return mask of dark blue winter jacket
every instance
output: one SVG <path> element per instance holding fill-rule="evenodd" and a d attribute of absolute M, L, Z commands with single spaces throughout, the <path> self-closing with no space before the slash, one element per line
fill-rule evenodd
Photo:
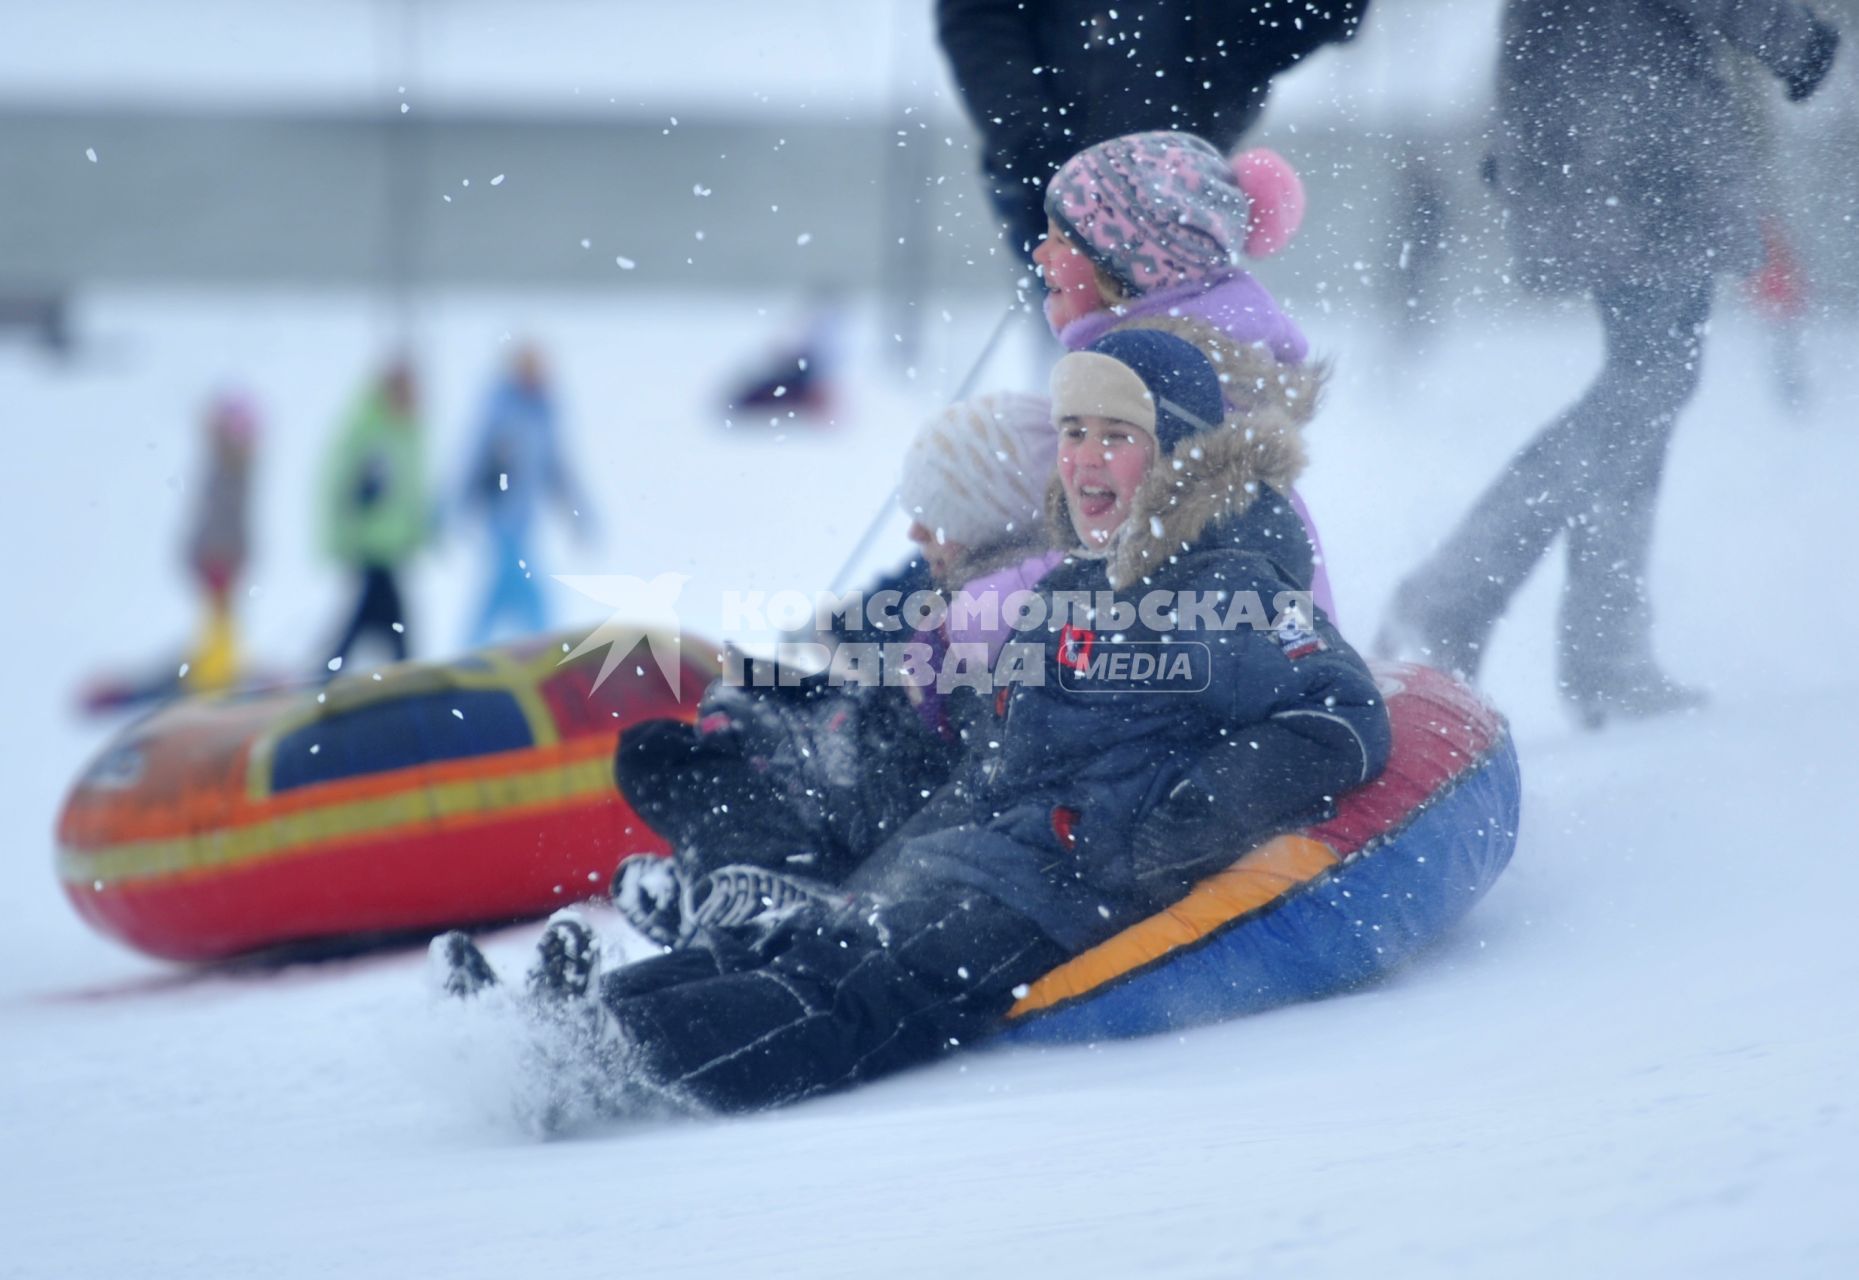
<path fill-rule="evenodd" d="M 1029 635 L 1036 671 L 996 691 L 994 722 L 972 726 L 959 784 L 960 801 L 931 805 L 948 824 L 880 851 L 858 880 L 881 893 L 909 894 L 941 881 L 979 889 L 1020 913 L 1061 946 L 1080 950 L 1177 899 L 1192 883 L 1270 835 L 1324 815 L 1343 791 L 1371 780 L 1385 764 L 1390 742 L 1386 711 L 1364 663 L 1308 601 L 1312 564 L 1308 538 L 1288 501 L 1267 484 L 1302 460 L 1291 438 L 1226 429 L 1185 442 L 1144 482 L 1123 535 L 1107 558 L 1070 557 L 1040 585 L 1048 604 L 1067 604 L 1066 592 L 1091 594 L 1095 612 L 1049 618 L 1049 629 Z M 1149 830 L 1161 812 L 1187 847 Z M 1070 529 L 1055 490 L 1053 524 Z M 1206 820 L 1179 823 L 1198 801 Z"/>

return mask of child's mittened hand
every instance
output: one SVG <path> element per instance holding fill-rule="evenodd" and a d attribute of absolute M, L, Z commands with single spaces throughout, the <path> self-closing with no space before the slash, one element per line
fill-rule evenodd
<path fill-rule="evenodd" d="M 1300 226 L 1306 207 L 1305 189 L 1296 171 L 1277 151 L 1260 147 L 1237 154 L 1231 160 L 1235 180 L 1251 204 L 1248 235 L 1242 251 L 1249 257 L 1261 258 L 1273 255 L 1288 245 Z"/>

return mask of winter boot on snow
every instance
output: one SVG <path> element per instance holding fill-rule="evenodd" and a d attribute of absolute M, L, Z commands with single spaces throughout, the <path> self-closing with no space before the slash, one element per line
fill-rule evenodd
<path fill-rule="evenodd" d="M 574 912 L 565 910 L 552 917 L 537 943 L 537 956 L 527 975 L 528 998 L 522 1005 L 524 1042 L 521 1051 L 523 1083 L 515 1102 L 520 1120 L 538 1136 L 555 1136 L 594 1120 L 623 1114 L 618 1049 L 595 986 L 600 956 L 599 941 L 590 926 Z"/>
<path fill-rule="evenodd" d="M 536 961 L 528 972 L 529 993 L 540 1001 L 578 1001 L 586 999 L 599 964 L 599 944 L 591 928 L 573 911 L 562 911 L 553 916 L 538 941 Z"/>
<path fill-rule="evenodd" d="M 498 977 L 483 954 L 465 932 L 454 930 L 434 938 L 429 946 L 429 970 L 438 989 L 445 995 L 460 999 L 470 998 L 498 984 Z"/>
<path fill-rule="evenodd" d="M 681 933 L 683 880 L 675 857 L 641 853 L 628 856 L 621 861 L 612 881 L 610 893 L 615 908 L 636 931 L 661 947 L 672 947 Z"/>
<path fill-rule="evenodd" d="M 1706 691 L 1670 680 L 1655 664 L 1647 662 L 1593 676 L 1567 676 L 1562 683 L 1562 692 L 1577 722 L 1585 729 L 1598 730 L 1615 721 L 1631 721 L 1696 711 L 1708 704 Z"/>
<path fill-rule="evenodd" d="M 500 1080 L 515 1085 L 510 1100 L 517 1121 L 538 1137 L 554 1137 L 598 1120 L 642 1114 L 657 1103 L 636 1098 L 623 1067 L 622 1047 L 593 986 L 600 954 L 596 937 L 584 922 L 568 912 L 551 919 L 538 942 L 537 956 L 521 992 L 501 982 L 482 953 L 464 933 L 455 931 L 433 939 L 428 960 L 437 987 L 448 995 L 474 1003 L 473 1013 L 490 1016 L 489 1030 L 517 1037 L 515 1072 L 500 1067 Z"/>
<path fill-rule="evenodd" d="M 1597 514 L 1570 529 L 1569 568 L 1558 617 L 1557 673 L 1559 689 L 1578 722 L 1586 729 L 1600 729 L 1611 720 L 1634 720 L 1695 711 L 1707 703 L 1705 691 L 1673 681 L 1665 673 L 1655 654 L 1651 608 L 1647 596 L 1644 567 L 1651 538 L 1652 513 L 1649 503 L 1630 511 Z"/>
<path fill-rule="evenodd" d="M 1408 582 L 1399 589 L 1374 640 L 1374 655 L 1383 660 L 1417 662 L 1475 682 L 1493 625 L 1490 621 L 1459 616 L 1433 602 L 1424 591 Z"/>

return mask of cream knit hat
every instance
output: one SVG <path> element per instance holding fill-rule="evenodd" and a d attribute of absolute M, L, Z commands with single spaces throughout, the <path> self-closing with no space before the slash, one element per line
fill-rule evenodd
<path fill-rule="evenodd" d="M 999 391 L 950 405 L 920 427 L 905 458 L 898 499 L 904 513 L 946 540 L 970 549 L 985 548 L 1014 534 L 1038 530 L 1046 490 L 1056 463 L 1057 439 L 1047 399 L 1031 395 Z"/>

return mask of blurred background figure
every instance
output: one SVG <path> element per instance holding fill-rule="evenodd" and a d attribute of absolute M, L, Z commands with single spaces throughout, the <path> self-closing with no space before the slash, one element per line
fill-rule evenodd
<path fill-rule="evenodd" d="M 1811 290 L 1790 215 L 1797 203 L 1794 185 L 1781 160 L 1776 117 L 1780 93 L 1766 67 L 1755 57 L 1731 47 L 1721 52 L 1723 70 L 1753 163 L 1750 177 L 1753 203 L 1759 214 L 1761 261 L 1742 281 L 1747 300 L 1764 328 L 1769 347 L 1771 380 L 1775 394 L 1787 411 L 1798 417 L 1808 409 L 1811 393 L 1805 346 L 1805 330 Z"/>
<path fill-rule="evenodd" d="M 256 414 L 250 402 L 240 395 L 224 394 L 211 401 L 205 421 L 206 464 L 186 550 L 188 564 L 202 594 L 204 610 L 196 643 L 187 665 L 186 686 L 197 691 L 212 691 L 232 686 L 240 676 L 242 662 L 232 594 L 243 572 L 249 555 L 249 517 L 252 468 L 257 428 Z"/>
<path fill-rule="evenodd" d="M 55 291 L 12 292 L 0 286 L 0 338 L 15 332 L 24 337 L 28 343 L 52 357 L 62 359 L 73 354 L 74 344 L 68 311 L 68 299 Z"/>
<path fill-rule="evenodd" d="M 838 371 L 841 334 L 845 319 L 843 301 L 827 295 L 812 303 L 803 322 L 796 327 L 796 337 L 739 378 L 727 392 L 725 405 L 735 426 L 784 426 L 804 418 L 817 425 L 832 425 L 839 410 Z"/>
<path fill-rule="evenodd" d="M 1445 176 L 1438 161 L 1422 146 L 1410 140 L 1402 145 L 1396 182 L 1390 196 L 1393 203 L 1393 269 L 1387 275 L 1392 295 L 1386 302 L 1396 319 L 1397 335 L 1402 348 L 1412 354 L 1424 349 L 1444 318 L 1444 296 L 1452 215 Z"/>
<path fill-rule="evenodd" d="M 548 608 L 534 576 L 533 536 L 542 505 L 553 501 L 570 518 L 585 521 L 589 516 L 561 452 L 558 415 L 540 350 L 530 343 L 516 349 L 505 372 L 491 390 L 483 410 L 462 493 L 462 507 L 482 518 L 488 541 L 490 576 L 469 640 L 479 646 L 503 634 L 533 634 L 547 627 Z"/>
<path fill-rule="evenodd" d="M 415 377 L 407 361 L 396 360 L 370 385 L 338 435 L 326 467 L 323 491 L 324 534 L 327 551 L 356 575 L 358 591 L 352 614 L 331 653 L 329 669 L 339 669 L 362 638 L 377 637 L 397 662 L 409 656 L 407 625 L 398 579 L 402 567 L 425 540 L 429 524 Z"/>
<path fill-rule="evenodd" d="M 1229 153 L 1261 113 L 1273 78 L 1324 45 L 1353 38 L 1370 0 L 1321 0 L 1295 6 L 1236 4 L 1216 7 L 1157 0 L 1132 0 L 1108 8 L 1098 0 L 937 0 L 938 34 L 968 113 L 982 136 L 982 166 L 989 193 L 1011 244 L 1028 260 L 1047 228 L 1043 202 L 1048 180 L 1071 155 L 1114 136 L 1175 128 L 1200 135 Z"/>
<path fill-rule="evenodd" d="M 1806 320 L 1811 298 L 1810 286 L 1784 210 L 1774 209 L 1763 217 L 1761 224 L 1763 255 L 1760 267 L 1743 281 L 1751 303 L 1768 332 L 1772 382 L 1776 395 L 1790 414 L 1798 418 L 1808 410 L 1813 396 L 1805 346 Z"/>
<path fill-rule="evenodd" d="M 1612 716 L 1650 716 L 1696 707 L 1704 695 L 1667 678 L 1655 660 L 1645 584 L 1657 497 L 1673 424 L 1695 389 L 1716 271 L 1749 272 L 1759 260 L 1755 147 L 1718 68 L 1726 47 L 1756 58 L 1796 102 L 1813 94 L 1828 73 L 1839 41 L 1836 31 L 1795 0 L 1613 0 L 1508 0 L 1497 89 L 1502 131 L 1488 171 L 1507 207 L 1521 276 L 1538 291 L 1589 293 L 1599 307 L 1605 342 L 1605 367 L 1583 397 L 1533 439 L 1492 484 L 1444 544 L 1398 591 L 1379 647 L 1475 675 L 1493 627 L 1539 558 L 1566 531 L 1567 567 L 1559 621 L 1557 657 L 1559 689 L 1582 723 L 1595 728 Z"/>

